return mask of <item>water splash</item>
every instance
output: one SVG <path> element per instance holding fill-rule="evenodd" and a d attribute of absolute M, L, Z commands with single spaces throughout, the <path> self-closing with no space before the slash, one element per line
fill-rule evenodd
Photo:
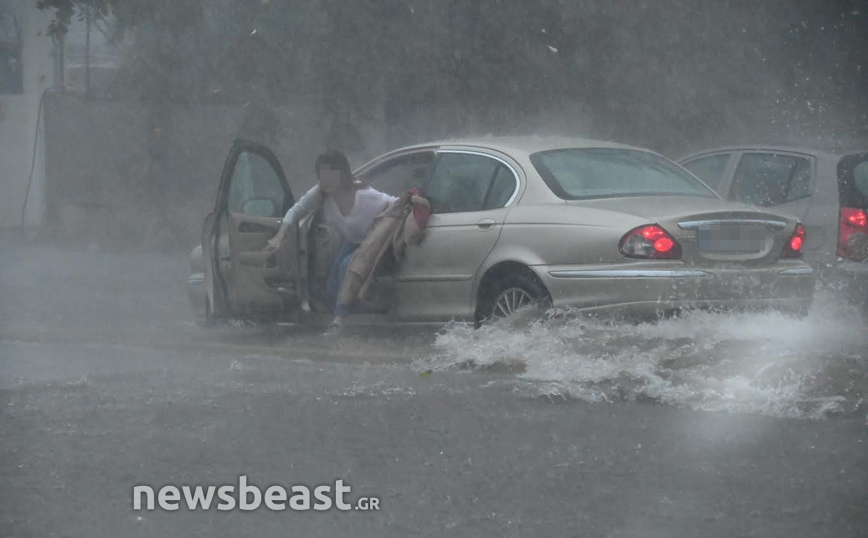
<path fill-rule="evenodd" d="M 558 316 L 544 320 L 533 319 L 530 313 L 476 330 L 462 325 L 450 325 L 436 337 L 433 353 L 415 363 L 418 368 L 505 370 L 516 376 L 516 389 L 522 396 L 573 398 L 592 402 L 627 401 L 651 401 L 703 410 L 813 419 L 856 412 L 863 407 L 868 388 L 868 331 L 857 311 L 845 306 L 833 296 L 819 296 L 810 316 L 801 320 L 774 313 L 726 313 L 692 312 L 676 318 L 644 323 L 617 322 L 573 315 Z"/>

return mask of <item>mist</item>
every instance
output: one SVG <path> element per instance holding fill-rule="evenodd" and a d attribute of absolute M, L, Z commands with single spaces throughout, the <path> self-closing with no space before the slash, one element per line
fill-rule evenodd
<path fill-rule="evenodd" d="M 856 168 L 868 155 L 868 0 L 478 0 L 186 0 L 0 0 L 0 498 L 0 536 L 296 535 L 410 536 L 427 535 L 748 536 L 866 536 L 868 372 L 868 260 L 853 257 L 868 244 Z M 646 148 L 672 160 L 723 146 L 789 147 L 784 156 L 810 164 L 788 171 L 788 183 L 804 172 L 815 196 L 784 197 L 798 216 L 768 204 L 745 207 L 701 184 L 701 204 L 679 194 L 570 197 L 529 158 L 501 145 L 480 210 L 452 211 L 445 251 L 393 282 L 414 290 L 382 311 L 362 312 L 336 335 L 312 283 L 331 277 L 328 232 L 316 221 L 295 253 L 308 262 L 278 274 L 283 258 L 261 255 L 283 224 L 286 210 L 318 182 L 317 158 L 330 149 L 344 153 L 355 172 L 392 149 L 446 140 L 514 137 L 532 146 L 558 136 L 598 149 L 595 140 Z M 127 495 L 134 485 L 235 484 L 242 474 L 261 486 L 348 481 L 355 493 L 380 499 L 380 512 L 297 514 L 134 511 Z M 277 158 L 291 190 L 268 216 L 228 209 L 231 177 L 243 152 Z M 703 256 L 685 224 L 717 223 L 721 215 L 768 227 L 767 257 Z M 539 206 L 507 224 L 524 226 L 509 256 L 538 256 L 483 265 L 505 235 L 506 210 L 522 209 L 519 192 Z M 623 248 L 650 228 L 665 235 L 676 257 L 635 255 Z M 478 254 L 461 242 L 472 233 L 494 238 L 476 267 L 447 275 L 446 263 Z M 518 288 L 537 306 L 494 321 L 498 299 Z M 492 209 L 486 205 L 499 174 L 511 171 L 516 186 Z M 438 165 L 432 164 L 399 172 L 430 183 Z M 742 155 L 732 153 L 718 175 L 734 175 Z M 857 276 L 839 281 L 829 276 L 841 264 Z M 699 300 L 710 289 L 728 299 Z"/>
<path fill-rule="evenodd" d="M 312 160 L 323 147 L 341 148 L 356 166 L 385 151 L 410 144 L 453 137 L 520 134 L 565 135 L 618 141 L 653 149 L 675 158 L 710 146 L 757 142 L 825 147 L 856 147 L 867 138 L 868 74 L 863 66 L 868 12 L 865 2 L 608 2 L 475 2 L 361 2 L 349 9 L 339 2 L 286 3 L 251 1 L 117 3 L 109 12 L 82 4 L 62 42 L 66 52 L 56 85 L 45 106 L 46 154 L 46 222 L 79 238 L 94 226 L 74 222 L 81 207 L 114 206 L 129 198 L 157 225 L 166 222 L 165 211 L 185 214 L 173 218 L 176 248 L 195 246 L 202 216 L 209 210 L 226 150 L 235 136 L 265 141 L 278 154 L 296 191 L 313 185 Z M 87 57 L 87 9 L 91 9 L 90 61 Z"/>

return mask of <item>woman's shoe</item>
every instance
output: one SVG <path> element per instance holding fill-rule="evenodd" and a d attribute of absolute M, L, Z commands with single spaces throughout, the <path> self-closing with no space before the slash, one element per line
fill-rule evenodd
<path fill-rule="evenodd" d="M 323 337 L 338 337 L 345 333 L 344 325 L 340 324 L 332 323 L 322 334 Z"/>

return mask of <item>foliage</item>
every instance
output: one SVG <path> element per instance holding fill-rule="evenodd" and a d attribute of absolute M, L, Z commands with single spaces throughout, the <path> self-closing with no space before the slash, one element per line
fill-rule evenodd
<path fill-rule="evenodd" d="M 619 0 L 607 3 L 588 0 L 354 0 L 89 0 L 37 0 L 40 7 L 54 11 L 50 34 L 61 36 L 75 13 L 90 12 L 94 17 L 112 16 L 121 32 L 131 33 L 137 45 L 124 66 L 126 95 L 141 99 L 180 102 L 218 101 L 316 104 L 324 110 L 323 123 L 331 126 L 333 144 L 347 143 L 351 126 L 368 117 L 383 102 L 388 125 L 400 125 L 411 115 L 445 106 L 456 110 L 454 131 L 464 131 L 471 120 L 498 131 L 527 127 L 529 119 L 579 105 L 593 120 L 597 135 L 644 143 L 676 137 L 702 144 L 725 126 L 737 131 L 760 121 L 786 128 L 787 123 L 813 117 L 822 122 L 821 110 L 835 99 L 843 109 L 857 111 L 864 102 L 867 70 L 858 68 L 866 43 L 864 0 L 846 0 L 817 4 L 772 0 L 757 5 L 728 1 L 698 3 L 685 0 Z M 864 113 L 848 119 L 854 125 L 864 125 Z M 858 81 L 847 88 L 835 82 L 843 78 Z"/>

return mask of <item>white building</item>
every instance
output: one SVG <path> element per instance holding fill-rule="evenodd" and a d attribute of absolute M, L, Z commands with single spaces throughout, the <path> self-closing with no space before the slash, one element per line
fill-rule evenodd
<path fill-rule="evenodd" d="M 56 87 L 59 79 L 59 60 L 58 49 L 51 38 L 46 35 L 52 16 L 50 12 L 37 10 L 34 0 L 0 0 L 0 190 L 0 229 L 19 227 L 35 150 L 35 162 L 25 218 L 25 225 L 31 227 L 42 225 L 45 221 L 45 182 L 43 118 L 38 121 L 39 105 L 44 91 Z M 39 141 L 34 149 L 37 130 L 39 130 Z"/>

